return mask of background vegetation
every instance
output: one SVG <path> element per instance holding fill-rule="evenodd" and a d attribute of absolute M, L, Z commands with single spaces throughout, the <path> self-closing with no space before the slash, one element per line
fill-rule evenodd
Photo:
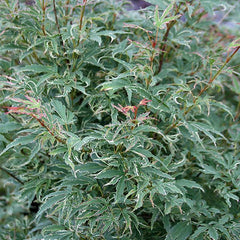
<path fill-rule="evenodd" d="M 0 101 L 0 169 L 1 173 L 0 188 L 0 239 L 107 239 L 179 240 L 208 239 L 239 239 L 240 233 L 239 213 L 240 181 L 240 129 L 239 125 L 240 105 L 239 60 L 239 1 L 201 0 L 188 1 L 148 0 L 152 5 L 139 11 L 126 11 L 130 7 L 124 1 L 106 0 L 82 0 L 39 0 L 34 1 L 1 0 L 0 5 L 0 86 L 1 90 Z"/>

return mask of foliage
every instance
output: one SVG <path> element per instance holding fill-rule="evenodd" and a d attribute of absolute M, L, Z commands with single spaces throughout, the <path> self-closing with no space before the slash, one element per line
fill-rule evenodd
<path fill-rule="evenodd" d="M 229 23 L 239 23 L 239 14 L 234 10 L 240 7 L 239 1 L 175 0 L 147 0 L 153 5 L 138 11 L 126 11 L 126 2 L 110 0 L 83 1 L 41 0 L 32 1 L 2 0 L 0 4 L 0 43 L 0 85 L 1 91 L 0 140 L 1 192 L 0 233 L 1 239 L 142 239 L 189 240 L 215 239 L 239 239 L 240 231 L 239 210 L 240 142 L 240 129 L 239 125 L 240 105 L 239 60 L 236 56 L 240 47 L 237 29 L 228 29 Z M 216 11 L 223 14 L 220 20 L 214 20 Z"/>

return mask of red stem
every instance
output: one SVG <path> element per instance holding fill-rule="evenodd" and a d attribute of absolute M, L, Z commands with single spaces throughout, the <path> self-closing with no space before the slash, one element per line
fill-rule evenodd
<path fill-rule="evenodd" d="M 66 144 L 66 141 L 55 135 L 45 123 L 42 119 L 39 119 L 36 115 L 32 114 L 30 115 L 39 122 L 41 126 L 43 126 L 56 140 L 61 143 Z"/>

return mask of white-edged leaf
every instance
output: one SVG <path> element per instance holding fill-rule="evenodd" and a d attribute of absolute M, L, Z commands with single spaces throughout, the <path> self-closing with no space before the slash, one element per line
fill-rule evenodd
<path fill-rule="evenodd" d="M 176 180 L 176 184 L 180 186 L 191 188 L 195 188 L 199 189 L 204 192 L 204 190 L 199 184 L 194 181 L 189 180 L 185 179 L 179 179 L 181 180 Z"/>
<path fill-rule="evenodd" d="M 117 184 L 116 188 L 115 203 L 119 203 L 124 201 L 121 200 L 124 199 L 123 192 L 124 194 L 125 184 L 125 178 L 123 175 L 123 178 L 122 176 Z"/>
<path fill-rule="evenodd" d="M 209 235 L 211 239 L 216 240 L 218 240 L 218 236 L 219 238 L 217 231 L 214 227 L 209 227 L 208 232 Z"/>
<path fill-rule="evenodd" d="M 31 64 L 33 65 L 29 65 L 22 67 L 15 67 L 16 71 L 19 72 L 23 72 L 28 71 L 36 73 L 43 73 L 41 72 L 48 73 L 57 73 L 57 66 L 50 66 L 35 64 Z"/>
<path fill-rule="evenodd" d="M 112 178 L 114 177 L 123 175 L 123 174 L 120 170 L 112 169 L 106 169 L 108 170 L 104 170 L 99 173 L 96 176 L 95 174 L 95 178 L 99 179 Z"/>
<path fill-rule="evenodd" d="M 6 146 L 6 147 L 0 154 L 0 156 L 6 152 L 10 149 L 18 145 L 25 145 L 33 142 L 37 139 L 34 138 L 37 136 L 33 135 L 28 135 L 26 136 L 21 136 L 17 138 L 12 142 Z"/>
<path fill-rule="evenodd" d="M 52 207 L 57 204 L 57 203 L 62 200 L 67 196 L 64 194 L 60 194 L 62 195 L 58 195 L 50 198 L 46 200 L 46 202 L 42 204 L 36 216 L 36 218 L 37 218 L 47 210 L 50 208 L 54 208 Z"/>
<path fill-rule="evenodd" d="M 21 128 L 21 125 L 19 123 L 11 122 L 8 122 L 4 123 L 0 123 L 0 133 L 7 133 L 13 131 L 15 131 Z"/>

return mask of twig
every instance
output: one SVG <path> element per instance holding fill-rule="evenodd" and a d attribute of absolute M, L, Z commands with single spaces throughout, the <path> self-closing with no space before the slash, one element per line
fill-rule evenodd
<path fill-rule="evenodd" d="M 159 74 L 161 72 L 164 58 L 165 51 L 167 46 L 166 41 L 167 43 L 168 36 L 171 29 L 176 23 L 177 21 L 175 20 L 167 24 L 167 29 L 163 37 L 162 41 L 163 43 L 162 42 L 162 47 L 160 48 L 161 54 L 159 60 L 159 66 L 156 74 Z M 182 4 L 179 4 L 175 12 L 175 14 L 176 16 L 179 12 L 181 5 Z M 186 9 L 185 10 L 186 12 Z"/>
<path fill-rule="evenodd" d="M 39 122 L 41 126 L 45 128 L 57 141 L 61 143 L 66 144 L 66 141 L 63 139 L 62 139 L 54 134 L 50 129 L 41 118 L 40 120 L 36 115 L 32 114 L 30 115 Z"/>
<path fill-rule="evenodd" d="M 170 30 L 177 21 L 176 20 L 174 21 L 170 22 L 172 23 L 167 24 L 167 29 L 164 36 L 162 42 L 163 40 L 163 44 L 161 48 L 161 54 L 159 60 L 159 65 L 157 73 L 158 75 L 161 72 L 164 58 L 165 51 L 167 46 L 166 41 L 167 41 Z"/>
<path fill-rule="evenodd" d="M 64 47 L 64 45 L 60 30 L 60 28 L 57 15 L 56 5 L 55 0 L 53 0 L 53 6 L 55 18 L 56 25 L 58 30 L 60 42 L 63 47 Z"/>
<path fill-rule="evenodd" d="M 70 0 L 66 0 L 65 6 L 66 4 L 65 13 L 65 22 L 67 25 L 68 19 L 68 13 Z"/>
<path fill-rule="evenodd" d="M 84 0 L 83 3 L 83 5 L 81 10 L 80 21 L 79 26 L 80 32 L 82 30 L 82 26 L 83 18 L 84 14 L 87 1 L 88 0 Z"/>
<path fill-rule="evenodd" d="M 207 84 L 200 92 L 198 95 L 199 96 L 201 96 L 203 92 L 204 92 L 208 89 L 210 85 L 219 75 L 222 71 L 223 69 L 227 64 L 233 57 L 238 51 L 240 48 L 240 46 L 238 46 L 231 55 L 227 58 L 225 62 L 222 66 L 213 77 L 214 78 L 210 78 Z M 196 101 L 196 99 L 194 99 L 194 104 Z"/>
<path fill-rule="evenodd" d="M 44 26 L 45 20 L 45 13 L 47 4 L 45 4 L 44 0 L 42 2 L 42 9 L 43 13 L 42 22 L 42 28 L 41 26 L 44 36 L 46 36 L 45 25 Z"/>
<path fill-rule="evenodd" d="M 81 10 L 80 18 L 79 25 L 79 29 L 81 32 L 82 28 L 83 18 L 85 12 L 85 8 L 87 3 L 87 0 L 83 0 L 83 4 Z M 77 43 L 77 45 L 79 45 L 80 41 L 80 35 Z"/>

